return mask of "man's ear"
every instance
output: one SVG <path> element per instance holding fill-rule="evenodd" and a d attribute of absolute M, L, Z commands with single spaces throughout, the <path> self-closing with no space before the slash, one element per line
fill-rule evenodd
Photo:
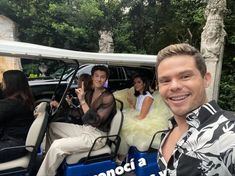
<path fill-rule="evenodd" d="M 204 83 L 206 84 L 204 84 L 207 89 L 210 85 L 212 77 L 211 78 L 211 73 L 207 72 L 204 77 Z"/>

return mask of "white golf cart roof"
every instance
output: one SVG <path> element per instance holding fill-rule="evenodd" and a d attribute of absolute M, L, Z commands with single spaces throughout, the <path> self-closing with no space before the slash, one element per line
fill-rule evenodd
<path fill-rule="evenodd" d="M 150 66 L 154 67 L 156 60 L 156 55 L 131 54 L 115 53 L 102 53 L 86 52 L 76 51 L 45 46 L 40 45 L 21 42 L 16 41 L 0 40 L 0 56 L 18 57 L 22 58 L 39 59 L 43 58 L 44 59 L 52 59 L 61 60 L 65 62 L 75 62 L 72 60 L 76 60 L 82 64 L 88 63 L 103 64 L 119 65 L 123 65 L 128 66 L 128 65 L 135 66 Z"/>

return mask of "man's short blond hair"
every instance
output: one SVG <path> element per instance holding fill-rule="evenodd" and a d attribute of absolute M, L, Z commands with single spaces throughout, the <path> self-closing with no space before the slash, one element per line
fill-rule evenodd
<path fill-rule="evenodd" d="M 182 55 L 191 56 L 194 58 L 197 69 L 199 70 L 202 76 L 203 77 L 204 77 L 207 71 L 207 70 L 206 66 L 205 61 L 200 52 L 194 47 L 190 45 L 185 43 L 180 43 L 182 44 L 176 44 L 170 45 L 164 48 L 158 52 L 156 66 L 156 78 L 158 78 L 158 67 L 161 62 L 165 59 L 174 56 L 178 56 Z"/>

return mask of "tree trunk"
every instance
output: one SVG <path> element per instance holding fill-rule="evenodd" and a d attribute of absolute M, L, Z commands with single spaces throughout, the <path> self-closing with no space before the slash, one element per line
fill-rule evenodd
<path fill-rule="evenodd" d="M 112 35 L 113 35 L 111 31 L 102 30 L 104 31 L 99 31 L 100 38 L 99 39 L 99 52 L 102 53 L 113 53 L 114 51 L 114 45 Z"/>
<path fill-rule="evenodd" d="M 226 33 L 224 29 L 224 16 L 226 12 L 226 0 L 208 0 L 208 2 L 207 6 L 205 10 L 206 23 L 203 29 L 203 31 L 201 37 L 201 52 L 206 61 L 208 69 L 208 70 L 212 75 L 212 81 L 210 86 L 207 91 L 207 95 L 209 100 L 213 99 L 217 100 L 218 98 L 219 85 L 220 81 L 221 72 L 223 56 L 224 49 L 224 45 Z"/>

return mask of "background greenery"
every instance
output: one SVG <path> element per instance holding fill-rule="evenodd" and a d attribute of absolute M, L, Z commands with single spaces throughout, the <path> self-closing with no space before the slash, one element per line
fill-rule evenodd
<path fill-rule="evenodd" d="M 205 23 L 204 15 L 204 11 L 206 4 L 206 0 L 110 0 L 16 0 L 0 0 L 0 13 L 7 16 L 16 22 L 18 29 L 18 37 L 20 41 L 29 42 L 57 47 L 83 51 L 98 51 L 98 40 L 99 36 L 98 31 L 103 29 L 112 30 L 115 48 L 115 52 L 156 54 L 162 48 L 172 43 L 187 42 L 199 48 L 202 29 Z M 225 109 L 235 111 L 235 38 L 235 0 L 227 0 L 228 13 L 225 19 L 225 29 L 227 33 L 221 80 L 220 88 L 219 103 Z"/>

